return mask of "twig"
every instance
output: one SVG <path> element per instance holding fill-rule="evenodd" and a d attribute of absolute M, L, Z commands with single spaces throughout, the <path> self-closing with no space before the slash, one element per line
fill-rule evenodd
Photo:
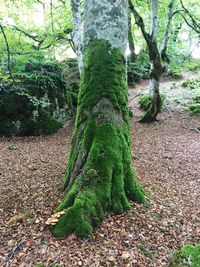
<path fill-rule="evenodd" d="M 14 247 L 12 252 L 8 255 L 8 259 L 6 260 L 9 260 L 16 256 L 18 253 L 22 248 L 24 244 L 24 241 L 20 240 L 16 246 Z"/>

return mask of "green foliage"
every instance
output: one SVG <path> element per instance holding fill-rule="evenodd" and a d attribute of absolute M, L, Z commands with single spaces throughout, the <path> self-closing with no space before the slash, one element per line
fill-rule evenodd
<path fill-rule="evenodd" d="M 192 112 L 189 114 L 193 115 L 197 115 L 200 114 L 200 103 L 195 103 L 190 105 L 189 106 L 189 110 Z"/>
<path fill-rule="evenodd" d="M 142 94 L 144 95 L 140 96 L 139 101 L 138 100 L 141 109 L 144 111 L 147 111 L 151 106 L 151 99 L 149 95 L 150 94 Z M 161 108 L 162 108 L 164 101 L 166 97 L 164 94 L 162 94 L 160 95 L 161 101 Z"/>
<path fill-rule="evenodd" d="M 200 60 L 194 59 L 189 59 L 183 62 L 183 68 L 186 70 L 191 71 L 197 73 L 199 73 L 200 69 Z"/>
<path fill-rule="evenodd" d="M 66 84 L 65 78 L 62 65 L 56 62 L 38 62 L 34 64 L 30 63 L 25 66 L 25 71 L 15 74 L 15 79 L 16 83 L 12 84 L 10 80 L 3 73 L 0 77 L 0 94 L 1 98 L 0 103 L 0 112 L 1 116 L 0 125 L 0 135 L 8 136 L 19 135 L 32 135 L 51 134 L 55 132 L 60 128 L 61 128 L 66 121 L 72 114 L 72 109 L 75 109 L 77 102 L 78 85 L 72 87 Z"/>
<path fill-rule="evenodd" d="M 17 148 L 16 144 L 11 144 L 9 147 L 10 150 L 17 150 Z"/>
<path fill-rule="evenodd" d="M 200 115 L 200 95 L 193 98 L 193 103 L 189 105 L 190 114 L 193 115 Z"/>
<path fill-rule="evenodd" d="M 133 86 L 135 83 L 141 79 L 148 79 L 149 77 L 150 64 L 148 55 L 146 51 L 145 50 L 141 50 L 137 57 L 136 61 L 134 62 L 132 62 L 128 61 L 127 70 L 128 80 L 128 84 Z"/>
<path fill-rule="evenodd" d="M 199 267 L 200 265 L 200 245 L 192 246 L 194 245 L 185 245 L 185 246 L 177 250 L 174 254 L 172 258 L 172 260 L 170 264 L 170 267 L 188 267 Z"/>
<path fill-rule="evenodd" d="M 192 103 L 188 105 L 189 110 L 191 115 L 199 115 L 200 113 L 200 78 L 195 78 L 191 79 L 188 79 L 184 81 L 181 85 L 192 93 L 195 96 L 192 99 Z"/>
<path fill-rule="evenodd" d="M 169 75 L 172 77 L 176 79 L 178 79 L 182 78 L 182 76 L 181 72 L 180 67 L 175 66 L 171 66 L 169 71 Z"/>
<path fill-rule="evenodd" d="M 200 91 L 200 78 L 195 78 L 191 79 L 189 79 L 185 80 L 181 85 L 183 85 L 181 86 L 189 90 L 191 90 Z"/>

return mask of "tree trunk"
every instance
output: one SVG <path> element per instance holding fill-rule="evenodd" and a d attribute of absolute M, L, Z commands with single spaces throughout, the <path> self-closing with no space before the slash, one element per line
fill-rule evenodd
<path fill-rule="evenodd" d="M 149 94 L 151 100 L 151 104 L 148 110 L 139 118 L 139 122 L 153 122 L 157 120 L 157 116 L 161 111 L 161 99 L 159 91 L 160 78 L 164 71 L 164 69 L 162 65 L 160 54 L 156 42 L 150 42 L 148 46 L 148 52 L 151 63 L 150 75 Z"/>
<path fill-rule="evenodd" d="M 170 63 L 170 60 L 167 54 L 167 50 L 169 38 L 169 35 L 172 21 L 174 13 L 173 8 L 174 10 L 174 4 L 175 0 L 171 0 L 168 6 L 168 18 L 167 23 L 164 34 L 163 39 L 163 40 L 160 51 L 162 61 L 165 65 L 165 70 L 166 72 L 168 68 L 168 64 Z"/>
<path fill-rule="evenodd" d="M 160 78 L 163 72 L 163 69 L 159 50 L 157 46 L 157 42 L 158 22 L 158 0 L 151 0 L 151 11 L 150 9 L 151 17 L 150 34 L 150 38 L 147 38 L 147 42 L 149 58 L 151 62 L 150 76 L 149 95 L 151 100 L 151 104 L 149 109 L 139 118 L 139 122 L 152 122 L 157 120 L 157 116 L 158 114 L 161 110 L 161 99 L 159 91 L 159 88 Z"/>
<path fill-rule="evenodd" d="M 82 27 L 81 18 L 81 11 L 80 0 L 71 0 L 71 4 L 73 23 L 74 27 L 73 36 L 73 40 L 75 45 L 75 49 L 77 57 L 78 66 L 80 75 L 81 75 L 83 66 L 83 62 L 82 47 L 82 40 L 81 25 Z"/>
<path fill-rule="evenodd" d="M 133 37 L 132 31 L 131 18 L 131 14 L 129 10 L 128 25 L 128 38 L 129 44 L 130 54 L 131 52 L 129 59 L 130 57 L 130 60 L 132 63 L 135 62 L 135 61 L 137 57 L 136 53 L 135 52 L 135 47 Z"/>
<path fill-rule="evenodd" d="M 121 213 L 130 208 L 128 198 L 142 203 L 145 199 L 143 191 L 136 181 L 135 175 L 131 165 L 130 134 L 129 123 L 128 100 L 125 60 L 124 56 L 128 38 L 128 25 L 127 10 L 128 6 L 126 0 L 118 1 L 111 4 L 111 1 L 85 0 L 84 41 L 84 66 L 78 104 L 71 154 L 68 164 L 67 174 L 65 178 L 65 182 L 66 194 L 64 199 L 57 209 L 57 215 L 60 211 L 64 211 L 57 222 L 53 222 L 52 231 L 55 236 L 62 236 L 73 233 L 79 236 L 84 237 L 90 235 L 94 228 L 98 226 L 108 213 L 112 211 L 117 213 Z"/>

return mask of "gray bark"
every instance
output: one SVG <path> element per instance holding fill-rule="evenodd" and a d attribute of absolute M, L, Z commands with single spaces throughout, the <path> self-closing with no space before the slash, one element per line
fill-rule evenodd
<path fill-rule="evenodd" d="M 163 41 L 161 47 L 161 56 L 162 54 L 162 53 L 166 53 L 169 37 L 169 34 L 172 21 L 173 17 L 174 1 L 176 0 L 171 0 L 173 1 L 170 1 L 168 8 L 168 18 L 167 23 L 164 34 Z"/>
<path fill-rule="evenodd" d="M 128 25 L 128 34 L 129 48 L 131 53 L 130 58 L 131 62 L 134 62 L 136 60 L 137 56 L 135 52 L 135 48 L 133 36 L 132 31 L 131 18 L 131 14 L 129 10 Z"/>
<path fill-rule="evenodd" d="M 113 48 L 119 48 L 124 55 L 128 44 L 128 0 L 85 0 L 85 9 L 84 16 L 88 19 L 84 19 L 84 47 L 93 39 L 100 39 L 107 40 L 111 44 Z M 95 19 L 98 17 L 98 20 Z"/>
<path fill-rule="evenodd" d="M 80 75 L 81 75 L 83 66 L 83 62 L 82 45 L 82 30 L 81 15 L 81 11 L 80 0 L 71 0 L 71 5 L 73 21 L 74 26 L 73 39 L 75 46 L 79 70 Z"/>
<path fill-rule="evenodd" d="M 150 3 L 150 16 L 151 20 L 150 27 L 150 34 L 152 38 L 153 43 L 155 40 L 156 42 L 157 37 L 158 27 L 158 0 L 151 0 Z"/>

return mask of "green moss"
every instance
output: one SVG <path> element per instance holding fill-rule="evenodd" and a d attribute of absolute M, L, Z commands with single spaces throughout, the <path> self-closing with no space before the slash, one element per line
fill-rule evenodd
<path fill-rule="evenodd" d="M 200 60 L 198 59 L 190 59 L 185 61 L 184 62 L 183 67 L 186 71 L 187 70 L 198 73 L 200 70 Z"/>
<path fill-rule="evenodd" d="M 57 63 L 51 62 L 46 63 L 42 62 L 42 63 L 27 64 L 25 70 L 18 73 L 14 74 L 16 83 L 13 85 L 8 79 L 2 78 L 0 73 L 0 112 L 1 116 L 0 125 L 0 136 L 14 136 L 33 135 L 45 135 L 55 133 L 67 120 L 75 111 L 77 104 L 78 84 L 71 81 L 72 86 L 66 86 L 66 83 L 62 65 Z"/>
<path fill-rule="evenodd" d="M 164 102 L 165 96 L 166 95 L 161 94 L 161 95 L 158 93 L 154 101 L 153 101 L 149 95 L 145 94 L 141 96 L 139 100 L 140 108 L 146 112 L 141 116 L 139 118 L 138 122 L 150 123 L 156 121 L 157 114 L 162 111 L 161 110 Z"/>
<path fill-rule="evenodd" d="M 182 78 L 182 76 L 180 68 L 176 67 L 177 66 L 173 66 L 170 68 L 169 75 L 176 79 L 178 79 Z"/>
<path fill-rule="evenodd" d="M 149 95 L 148 94 L 144 94 L 139 98 L 139 102 L 138 100 L 141 109 L 145 111 L 148 111 L 149 108 L 150 110 L 151 106 L 151 99 Z M 164 101 L 166 97 L 164 94 L 161 94 L 160 97 L 161 104 L 161 108 L 162 108 Z"/>
<path fill-rule="evenodd" d="M 185 80 L 181 85 L 183 85 L 181 86 L 189 90 L 193 90 L 199 92 L 200 92 L 200 78 L 191 78 L 193 79 L 189 79 Z"/>
<path fill-rule="evenodd" d="M 200 113 L 200 103 L 194 103 L 190 105 L 189 106 L 190 114 L 193 115 L 199 115 Z"/>
<path fill-rule="evenodd" d="M 186 266 L 195 267 L 199 267 L 200 265 L 200 245 L 192 246 L 194 245 L 185 245 L 185 246 L 176 251 L 173 256 L 170 265 L 170 267 L 188 267 Z"/>
<path fill-rule="evenodd" d="M 67 234 L 74 233 L 82 237 L 87 237 L 101 222 L 110 211 L 121 213 L 131 208 L 128 199 L 133 199 L 142 203 L 145 199 L 144 192 L 137 183 L 131 167 L 130 138 L 130 133 L 128 101 L 128 95 L 125 73 L 125 61 L 119 50 L 111 48 L 108 42 L 101 40 L 94 40 L 88 45 L 84 61 L 84 69 L 78 101 L 78 106 L 71 153 L 68 165 L 67 174 L 65 178 L 65 187 L 67 190 L 65 197 L 57 209 L 57 211 L 67 209 L 64 215 L 60 218 L 58 223 L 52 229 L 53 234 L 57 236 L 63 236 Z"/>

